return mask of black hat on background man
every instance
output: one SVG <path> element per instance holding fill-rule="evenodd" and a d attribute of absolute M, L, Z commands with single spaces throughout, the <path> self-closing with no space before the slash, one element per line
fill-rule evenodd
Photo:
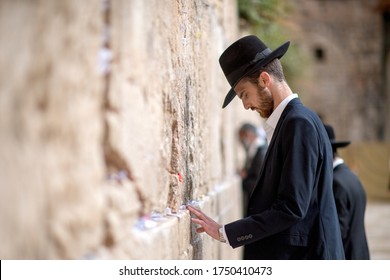
<path fill-rule="evenodd" d="M 336 139 L 333 127 L 329 125 L 325 124 L 324 124 L 326 131 L 329 137 L 330 142 L 332 146 L 333 152 L 334 152 L 338 149 L 336 148 L 340 148 L 348 146 L 351 142 L 349 141 L 336 141 Z"/>
<path fill-rule="evenodd" d="M 238 40 L 228 47 L 222 54 L 219 59 L 220 65 L 231 87 L 231 88 L 225 98 L 222 108 L 224 108 L 233 100 L 236 95 L 234 88 L 241 79 L 266 65 L 276 58 L 280 58 L 285 54 L 289 47 L 290 43 L 289 41 L 286 42 L 273 51 L 266 46 L 259 38 L 253 35 L 249 35 Z"/>

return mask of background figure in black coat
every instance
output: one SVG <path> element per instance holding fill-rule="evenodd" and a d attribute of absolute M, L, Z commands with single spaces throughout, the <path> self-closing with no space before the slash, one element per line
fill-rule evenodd
<path fill-rule="evenodd" d="M 240 170 L 239 174 L 242 179 L 243 201 L 243 212 L 246 217 L 247 208 L 249 197 L 253 190 L 260 171 L 267 148 L 267 144 L 265 134 L 265 132 L 259 128 L 257 128 L 253 125 L 249 123 L 244 123 L 239 130 L 239 139 L 244 148 L 246 157 L 244 167 Z"/>
<path fill-rule="evenodd" d="M 338 156 L 337 149 L 349 145 L 350 141 L 336 141 L 333 128 L 329 125 L 325 125 L 326 130 L 330 139 L 333 151 L 333 162 L 334 170 L 333 189 L 339 220 L 346 260 L 347 259 L 354 260 L 367 260 L 370 258 L 364 223 L 364 218 L 366 206 L 366 192 L 360 180 L 349 168 L 344 162 L 343 159 Z"/>

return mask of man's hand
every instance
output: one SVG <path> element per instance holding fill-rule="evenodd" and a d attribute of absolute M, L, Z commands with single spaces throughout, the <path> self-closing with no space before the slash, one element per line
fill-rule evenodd
<path fill-rule="evenodd" d="M 201 226 L 195 230 L 199 233 L 205 232 L 213 238 L 219 241 L 219 228 L 222 227 L 222 226 L 206 215 L 200 210 L 188 205 L 187 208 L 190 212 L 196 216 L 198 218 L 191 218 L 192 221 Z"/>

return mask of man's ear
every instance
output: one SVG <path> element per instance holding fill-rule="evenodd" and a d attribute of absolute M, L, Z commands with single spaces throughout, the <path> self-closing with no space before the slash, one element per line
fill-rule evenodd
<path fill-rule="evenodd" d="M 258 83 L 260 87 L 268 87 L 270 83 L 271 79 L 270 75 L 266 72 L 264 72 L 264 71 L 260 73 L 258 79 Z"/>

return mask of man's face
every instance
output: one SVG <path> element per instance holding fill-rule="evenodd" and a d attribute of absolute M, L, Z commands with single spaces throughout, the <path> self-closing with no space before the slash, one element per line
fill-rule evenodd
<path fill-rule="evenodd" d="M 242 101 L 243 105 L 246 110 L 250 109 L 259 113 L 262 118 L 268 118 L 272 114 L 273 110 L 273 104 L 274 106 L 272 95 L 268 87 L 263 88 L 258 85 L 253 83 L 246 79 L 242 79 L 234 88 L 237 95 Z"/>
<path fill-rule="evenodd" d="M 239 136 L 240 143 L 242 144 L 245 150 L 248 150 L 251 143 L 251 141 L 249 133 L 246 131 L 240 131 Z"/>

